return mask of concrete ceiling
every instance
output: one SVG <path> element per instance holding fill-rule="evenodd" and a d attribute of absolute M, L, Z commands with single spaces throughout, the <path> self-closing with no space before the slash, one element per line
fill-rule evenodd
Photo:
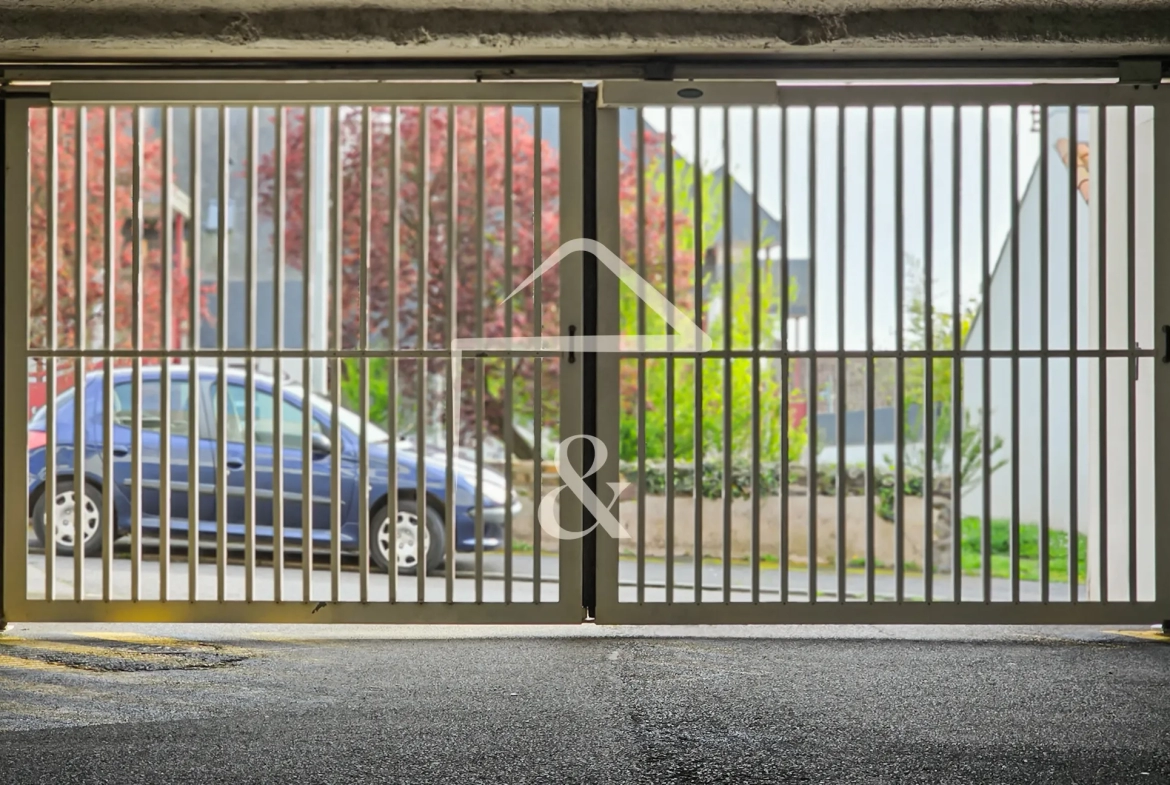
<path fill-rule="evenodd" d="M 1170 53 L 1170 0 L 826 0 L 705 0 L 447 0 L 441 4 L 419 0 L 35 0 L 0 0 L 0 60 L 188 59 L 317 59 L 465 58 L 687 55 L 746 55 L 827 59 L 916 57 L 1101 57 Z"/>

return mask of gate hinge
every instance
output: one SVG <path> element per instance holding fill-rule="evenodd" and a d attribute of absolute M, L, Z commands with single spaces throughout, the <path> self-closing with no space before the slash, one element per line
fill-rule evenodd
<path fill-rule="evenodd" d="M 1156 59 L 1132 59 L 1118 61 L 1119 73 L 1119 84 L 1126 85 L 1160 85 L 1163 75 L 1163 61 Z"/>

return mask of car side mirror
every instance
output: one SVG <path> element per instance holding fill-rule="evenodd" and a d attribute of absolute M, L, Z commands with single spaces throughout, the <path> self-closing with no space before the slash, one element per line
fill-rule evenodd
<path fill-rule="evenodd" d="M 315 432 L 311 436 L 311 448 L 314 457 L 329 455 L 332 449 L 331 441 L 326 435 Z"/>

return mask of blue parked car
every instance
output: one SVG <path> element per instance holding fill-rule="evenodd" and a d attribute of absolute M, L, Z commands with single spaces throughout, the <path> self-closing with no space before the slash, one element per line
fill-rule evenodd
<path fill-rule="evenodd" d="M 85 381 L 85 425 L 84 492 L 78 513 L 78 482 L 73 449 L 75 388 L 57 398 L 57 434 L 55 536 L 57 552 L 65 556 L 74 552 L 74 515 L 84 515 L 82 548 L 86 555 L 100 554 L 103 533 L 99 522 L 103 495 L 113 494 L 116 537 L 128 533 L 131 525 L 132 370 L 113 369 L 113 465 L 108 472 L 103 465 L 103 371 L 89 373 Z M 245 535 L 245 467 L 251 462 L 255 472 L 255 530 L 257 542 L 271 542 L 273 535 L 273 494 L 275 379 L 254 373 L 254 451 L 250 457 L 246 450 L 247 377 L 242 369 L 227 370 L 226 527 L 231 539 Z M 141 516 L 144 533 L 158 533 L 162 506 L 169 505 L 172 536 L 185 538 L 189 523 L 189 371 L 178 367 L 171 368 L 170 443 L 171 483 L 166 495 L 160 487 L 161 405 L 161 367 L 141 369 Z M 366 427 L 369 449 L 370 551 L 376 566 L 387 571 L 392 560 L 401 574 L 417 571 L 417 542 L 420 507 L 417 501 L 417 457 L 414 447 L 399 442 L 397 455 L 398 509 L 396 522 L 388 517 L 389 435 L 371 422 Z M 358 515 L 360 415 L 340 408 L 340 444 L 331 444 L 332 405 L 329 400 L 311 393 L 312 539 L 317 546 L 330 544 L 332 455 L 336 452 L 340 462 L 341 548 L 356 553 L 359 547 Z M 446 498 L 445 454 L 428 450 L 424 539 L 427 571 L 444 566 L 444 505 L 454 503 L 455 547 L 460 552 L 475 550 L 475 465 L 455 460 L 455 499 Z M 218 378 L 214 369 L 197 371 L 199 530 L 201 536 L 216 536 Z M 299 545 L 302 540 L 303 390 L 290 382 L 284 385 L 281 409 L 284 445 L 284 540 Z M 44 408 L 29 423 L 29 489 L 33 529 L 42 546 L 45 542 L 46 416 Z M 507 498 L 503 476 L 485 469 L 483 473 L 484 550 L 501 547 L 506 504 L 519 511 L 518 497 Z"/>

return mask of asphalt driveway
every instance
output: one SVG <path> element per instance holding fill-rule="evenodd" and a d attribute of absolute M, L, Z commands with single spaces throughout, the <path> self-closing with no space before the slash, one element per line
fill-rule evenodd
<path fill-rule="evenodd" d="M 755 628 L 560 628 L 320 627 L 16 625 L 0 641 L 0 766 L 4 783 L 410 782 L 425 783 L 700 783 L 713 782 L 960 783 L 1170 782 L 1170 645 L 1084 628 L 775 627 Z"/>

